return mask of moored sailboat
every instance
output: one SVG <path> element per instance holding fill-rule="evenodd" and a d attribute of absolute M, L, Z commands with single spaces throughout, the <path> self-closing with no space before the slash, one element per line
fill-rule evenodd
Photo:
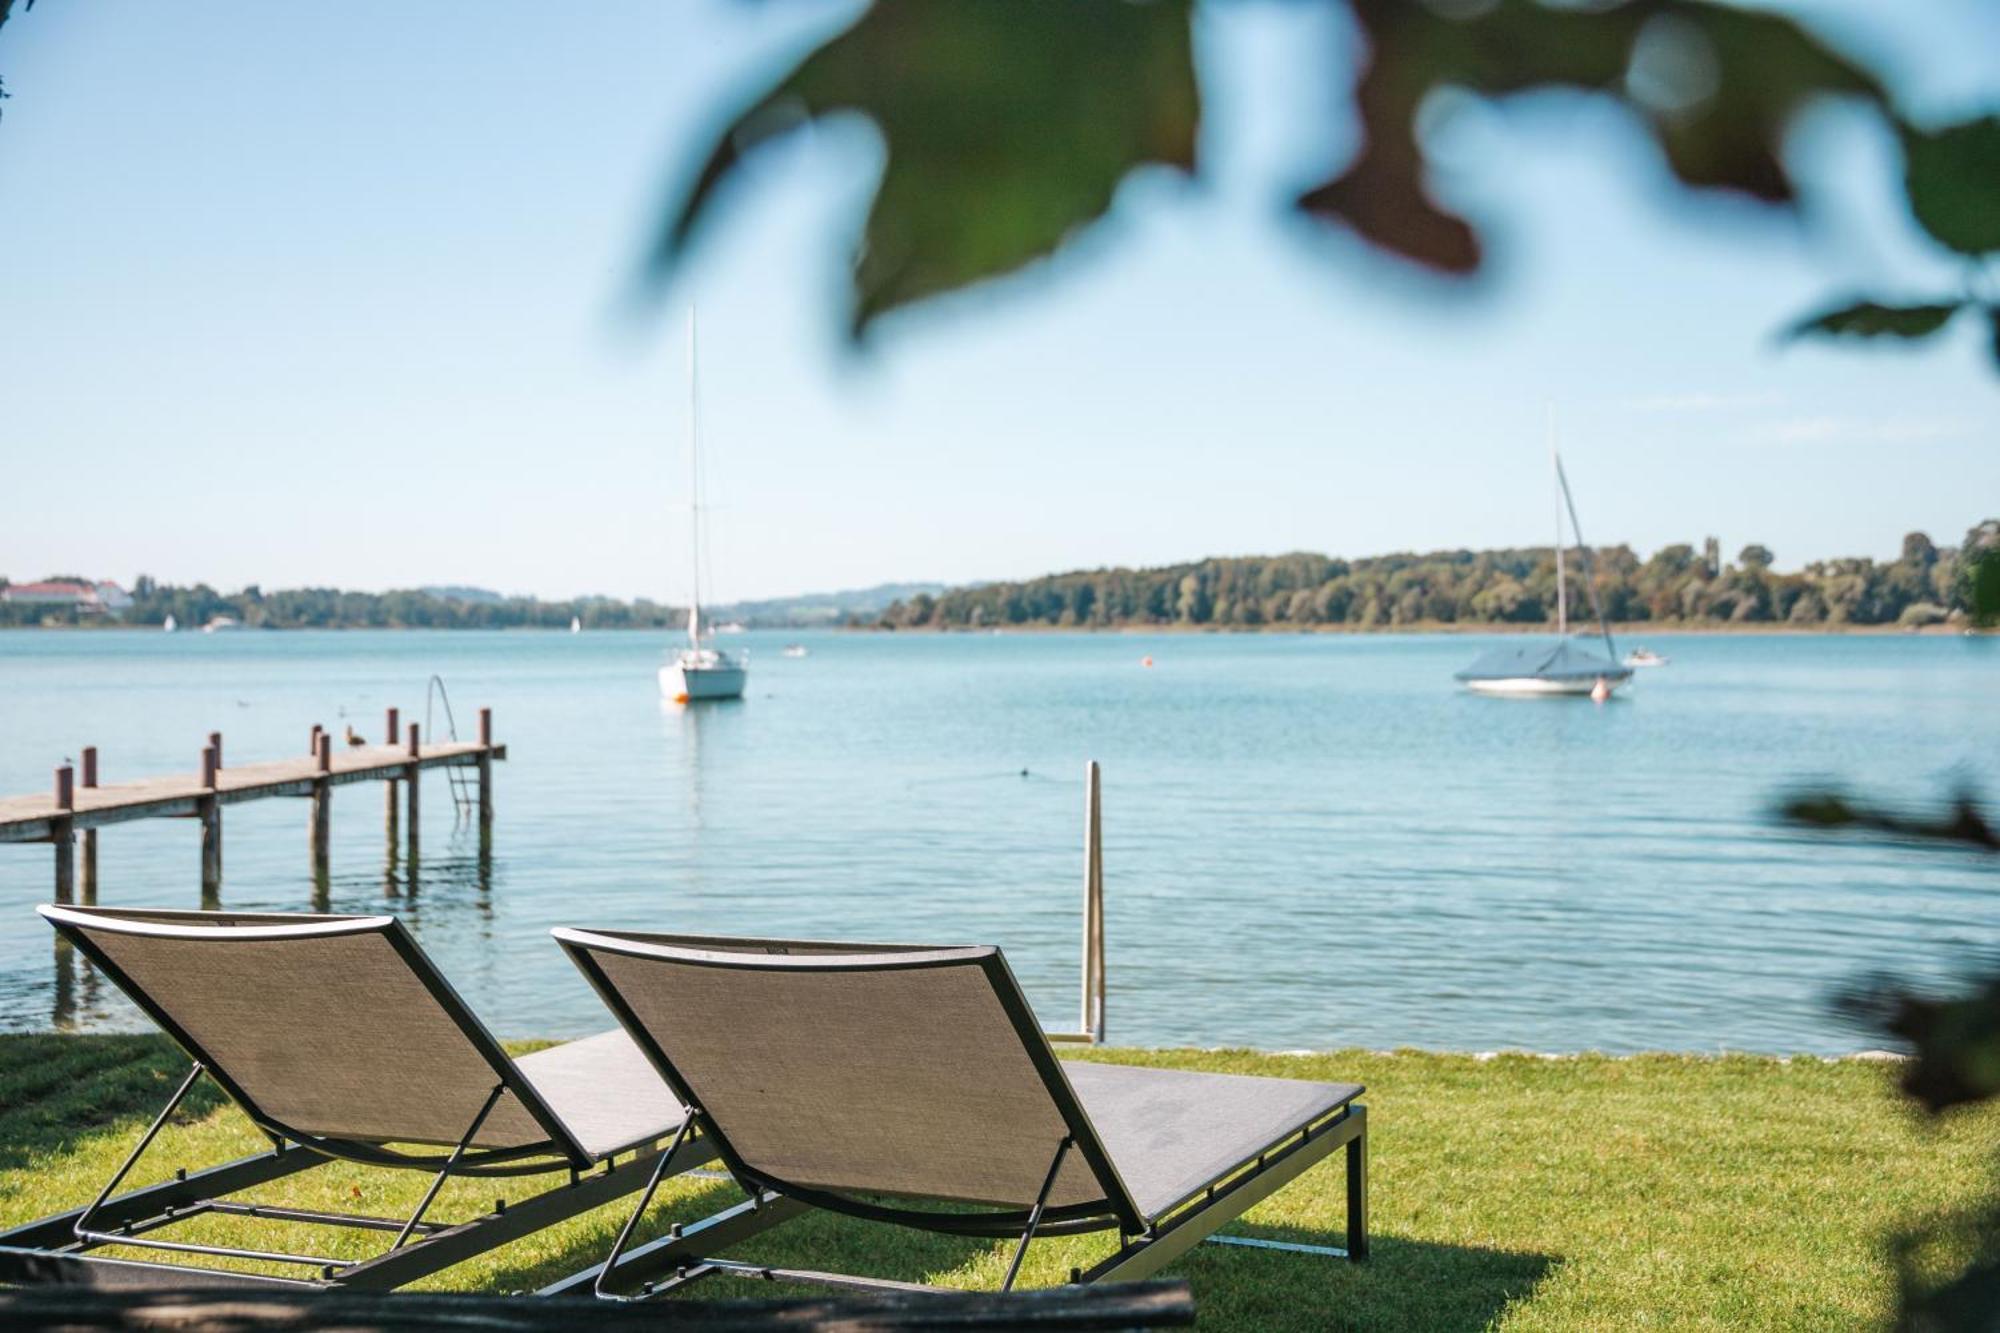
<path fill-rule="evenodd" d="M 1587 557 L 1573 503 L 1559 456 L 1551 442 L 1551 456 L 1558 493 L 1555 554 L 1557 581 L 1557 635 L 1554 643 L 1519 644 L 1493 649 L 1455 675 L 1468 690 L 1481 694 L 1519 696 L 1587 696 L 1601 701 L 1632 678 L 1633 670 L 1620 661 L 1593 582 L 1585 580 L 1604 646 L 1603 654 L 1570 640 L 1567 625 L 1567 590 L 1563 521 L 1566 508 L 1572 533 Z"/>
<path fill-rule="evenodd" d="M 705 642 L 700 610 L 701 552 L 701 520 L 695 315 L 691 308 L 689 318 L 689 464 L 690 486 L 689 504 L 692 568 L 687 626 L 688 643 L 658 672 L 662 693 L 679 703 L 741 698 L 747 681 L 748 655 L 744 652 L 728 652 Z"/>

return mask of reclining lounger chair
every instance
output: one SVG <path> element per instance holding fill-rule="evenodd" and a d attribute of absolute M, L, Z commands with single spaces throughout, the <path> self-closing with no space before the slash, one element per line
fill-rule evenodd
<path fill-rule="evenodd" d="M 513 1060 L 505 1053 L 393 917 L 124 910 L 43 906 L 39 912 L 179 1044 L 195 1064 L 172 1098 L 92 1204 L 0 1234 L 0 1282 L 127 1285 L 393 1288 L 637 1190 L 653 1171 L 684 1172 L 714 1157 L 706 1141 L 687 1134 L 688 1116 L 625 1034 L 616 1030 Z M 206 1073 L 274 1143 L 272 1151 L 112 1197 L 172 1112 Z M 367 1217 L 231 1201 L 231 1195 L 338 1159 L 434 1174 L 422 1201 L 408 1218 Z M 153 1233 L 200 1214 L 226 1214 L 383 1232 L 393 1237 L 386 1251 L 360 1261 L 174 1241 Z M 543 1190 L 456 1226 L 423 1220 L 446 1178 L 545 1175 L 560 1177 Z M 262 1276 L 184 1263 L 128 1261 L 91 1253 L 109 1245 L 300 1266 L 303 1278 Z"/>
<path fill-rule="evenodd" d="M 661 1293 L 715 1272 L 868 1288 L 912 1285 L 718 1259 L 716 1250 L 812 1207 L 949 1234 L 1019 1238 L 1002 1290 L 1011 1288 L 1032 1237 L 1117 1229 L 1121 1247 L 1072 1281 L 1135 1280 L 1151 1274 L 1337 1149 L 1347 1148 L 1347 1248 L 1249 1244 L 1366 1257 L 1366 1115 L 1357 1086 L 1057 1060 L 998 949 L 854 945 L 561 930 L 553 932 L 683 1103 L 750 1201 L 626 1253 L 650 1187 L 605 1262 L 544 1290 Z M 900 1207 L 882 1198 L 979 1207 L 946 1211 Z"/>

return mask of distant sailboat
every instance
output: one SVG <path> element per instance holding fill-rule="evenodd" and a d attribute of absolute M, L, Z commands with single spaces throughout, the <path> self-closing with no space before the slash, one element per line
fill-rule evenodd
<path fill-rule="evenodd" d="M 673 661 L 658 671 L 662 693 L 680 703 L 741 698 L 747 678 L 747 653 L 724 651 L 705 642 L 700 612 L 701 523 L 695 314 L 689 310 L 689 452 L 690 486 L 689 508 L 693 578 L 691 584 L 687 625 L 688 645 L 677 653 Z"/>
<path fill-rule="evenodd" d="M 163 631 L 167 633 L 173 633 L 177 631 L 178 627 L 177 621 L 174 615 L 170 613 L 165 618 L 162 627 Z"/>
<path fill-rule="evenodd" d="M 570 633 L 575 634 L 580 633 L 582 628 L 581 622 L 579 617 L 573 616 L 570 626 Z"/>
<path fill-rule="evenodd" d="M 1571 531 L 1582 548 L 1580 529 L 1560 458 L 1551 439 L 1551 456 L 1558 492 L 1556 558 L 1558 623 L 1555 643 L 1510 645 L 1485 653 L 1455 677 L 1470 690 L 1481 694 L 1523 696 L 1587 696 L 1600 700 L 1631 679 L 1633 670 L 1620 662 L 1593 583 L 1586 583 L 1605 649 L 1603 655 L 1568 639 L 1563 519 L 1566 508 Z"/>

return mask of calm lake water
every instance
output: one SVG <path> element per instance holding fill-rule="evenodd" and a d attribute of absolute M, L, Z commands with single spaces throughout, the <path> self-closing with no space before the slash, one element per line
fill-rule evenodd
<path fill-rule="evenodd" d="M 426 779 L 422 861 L 414 877 L 385 854 L 379 786 L 335 790 L 331 909 L 400 914 L 479 1012 L 503 1035 L 565 1036 L 610 1024 L 546 933 L 557 924 L 1001 945 L 1051 1027 L 1076 1024 L 1084 761 L 1103 763 L 1111 1039 L 1130 1044 L 1839 1052 L 1882 1043 L 1828 1014 L 1830 991 L 1879 967 L 1943 977 L 1989 956 L 2000 935 L 2000 872 L 1969 853 L 1794 834 L 1768 818 L 1771 801 L 1795 783 L 1833 778 L 1900 801 L 1937 801 L 1964 780 L 2000 797 L 2000 644 L 1952 638 L 1648 636 L 1673 661 L 1612 705 L 1471 698 L 1449 679 L 1486 641 L 1451 637 L 750 634 L 752 688 L 745 702 L 686 711 L 661 704 L 654 675 L 667 635 L 359 632 L 202 634 L 13 632 L 0 634 L 0 791 L 45 790 L 53 764 L 96 742 L 105 780 L 192 768 L 207 731 L 222 728 L 232 761 L 302 753 L 313 722 L 379 735 L 385 704 L 421 723 L 431 673 L 447 681 L 463 735 L 486 704 L 511 755 L 500 768 L 491 861 L 455 817 L 443 774 Z M 0 845 L 0 1028 L 144 1026 L 110 986 L 58 952 L 32 909 L 52 888 L 47 848 Z M 302 801 L 268 801 L 227 810 L 224 904 L 301 911 L 313 906 Z M 186 820 L 107 829 L 100 842 L 102 902 L 199 906 L 197 831 Z M 777 648 L 796 638 L 811 656 L 788 660 Z"/>

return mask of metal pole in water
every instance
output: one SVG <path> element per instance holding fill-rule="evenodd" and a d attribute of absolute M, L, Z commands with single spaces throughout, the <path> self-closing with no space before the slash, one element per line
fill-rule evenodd
<path fill-rule="evenodd" d="M 1086 847 L 1081 1030 L 1095 1043 L 1102 1043 L 1105 1035 L 1105 974 L 1101 816 L 1101 769 L 1093 759 L 1086 765 Z"/>

